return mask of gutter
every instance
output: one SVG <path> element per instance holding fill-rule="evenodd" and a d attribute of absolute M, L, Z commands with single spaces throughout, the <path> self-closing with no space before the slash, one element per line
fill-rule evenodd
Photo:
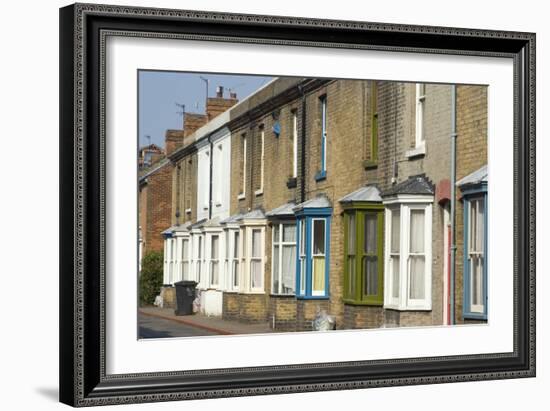
<path fill-rule="evenodd" d="M 450 325 L 455 324 L 455 278 L 456 274 L 455 270 L 456 262 L 456 180 L 456 142 L 457 138 L 456 125 L 456 85 L 452 85 L 451 88 L 451 150 L 451 203 L 450 218 L 451 220 L 450 269 Z"/>

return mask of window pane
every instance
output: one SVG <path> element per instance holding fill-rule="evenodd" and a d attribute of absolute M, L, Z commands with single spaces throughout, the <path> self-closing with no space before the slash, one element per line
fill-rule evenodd
<path fill-rule="evenodd" d="M 305 292 L 306 284 L 306 264 L 305 257 L 300 258 L 300 290 L 302 294 Z"/>
<path fill-rule="evenodd" d="M 261 230 L 252 230 L 252 257 L 261 257 Z"/>
<path fill-rule="evenodd" d="M 425 299 L 425 265 L 424 256 L 410 256 L 410 289 L 409 294 L 411 299 Z"/>
<path fill-rule="evenodd" d="M 272 293 L 279 293 L 279 278 L 280 274 L 279 269 L 279 245 L 274 245 L 273 249 L 272 270 L 273 284 L 273 288 Z"/>
<path fill-rule="evenodd" d="M 283 293 L 294 293 L 295 284 L 295 280 L 296 254 L 296 245 L 285 245 L 282 249 L 282 281 Z"/>
<path fill-rule="evenodd" d="M 239 264 L 238 260 L 234 260 L 233 263 L 233 285 L 235 288 L 238 287 L 239 283 Z"/>
<path fill-rule="evenodd" d="M 410 228 L 410 253 L 424 253 L 424 216 L 425 218 L 424 210 L 411 210 L 410 219 L 411 217 Z"/>
<path fill-rule="evenodd" d="M 219 236 L 212 236 L 211 245 L 211 258 L 214 259 L 218 259 L 219 251 L 218 249 L 219 245 Z"/>
<path fill-rule="evenodd" d="M 368 256 L 363 259 L 364 291 L 363 291 L 365 295 L 376 295 L 378 290 L 378 258 L 374 256 Z"/>
<path fill-rule="evenodd" d="M 251 278 L 252 288 L 261 288 L 262 284 L 261 271 L 261 261 L 257 260 L 251 260 Z"/>
<path fill-rule="evenodd" d="M 325 220 L 313 220 L 314 225 L 313 228 L 313 255 L 317 255 L 321 254 L 324 255 L 325 249 Z"/>
<path fill-rule="evenodd" d="M 469 226 L 470 234 L 470 252 L 483 252 L 484 230 L 484 201 L 481 199 L 470 201 L 470 228 Z"/>
<path fill-rule="evenodd" d="M 472 305 L 483 305 L 483 260 L 481 256 L 477 256 L 472 258 L 470 263 L 471 277 L 471 301 Z"/>
<path fill-rule="evenodd" d="M 395 298 L 399 298 L 400 282 L 400 270 L 399 265 L 400 267 L 400 261 L 399 257 L 394 256 L 391 258 L 392 270 L 392 297 Z"/>
<path fill-rule="evenodd" d="M 312 290 L 314 292 L 324 292 L 325 288 L 325 257 L 313 257 L 313 267 Z"/>
<path fill-rule="evenodd" d="M 182 245 L 182 260 L 188 260 L 189 258 L 189 241 L 187 240 L 183 240 Z"/>
<path fill-rule="evenodd" d="M 348 256 L 348 262 L 347 260 L 348 268 L 348 296 L 351 298 L 355 298 L 356 283 L 355 260 L 355 256 Z"/>
<path fill-rule="evenodd" d="M 279 224 L 273 226 L 273 239 L 274 243 L 279 243 Z"/>
<path fill-rule="evenodd" d="M 306 237 L 305 233 L 306 231 L 306 220 L 302 220 L 300 223 L 300 232 L 301 230 L 300 236 L 300 240 L 299 238 L 300 244 L 300 253 L 301 255 L 305 255 L 305 251 Z"/>
<path fill-rule="evenodd" d="M 283 242 L 295 242 L 296 240 L 296 225 L 292 224 L 286 224 L 284 225 L 283 226 Z"/>
<path fill-rule="evenodd" d="M 218 261 L 212 260 L 211 263 L 211 284 L 216 285 L 218 284 L 219 272 L 219 265 Z"/>
<path fill-rule="evenodd" d="M 365 253 L 372 254 L 377 254 L 377 215 L 368 213 L 369 214 L 365 214 L 364 235 L 364 249 Z"/>
<path fill-rule="evenodd" d="M 396 209 L 391 211 L 391 253 L 399 253 L 400 249 L 400 211 Z"/>
<path fill-rule="evenodd" d="M 350 214 L 349 213 L 348 224 L 348 255 L 355 255 L 355 250 L 356 246 L 355 242 L 356 238 L 356 233 L 355 214 L 354 213 Z"/>
<path fill-rule="evenodd" d="M 183 262 L 182 266 L 182 270 L 183 280 L 188 280 L 189 278 L 189 263 L 187 262 Z"/>
<path fill-rule="evenodd" d="M 234 235 L 234 252 L 233 256 L 234 258 L 238 258 L 239 256 L 239 248 L 240 246 L 239 235 L 240 237 L 239 232 L 235 232 Z"/>

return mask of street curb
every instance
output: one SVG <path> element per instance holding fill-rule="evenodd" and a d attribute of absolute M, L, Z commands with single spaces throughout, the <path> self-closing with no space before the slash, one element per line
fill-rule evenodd
<path fill-rule="evenodd" d="M 187 325 L 203 329 L 207 331 L 213 332 L 217 333 L 221 335 L 235 335 L 235 333 L 225 330 L 221 329 L 200 324 L 180 318 L 161 314 L 155 313 L 146 312 L 138 308 L 138 312 L 144 315 L 163 319 L 181 323 Z"/>

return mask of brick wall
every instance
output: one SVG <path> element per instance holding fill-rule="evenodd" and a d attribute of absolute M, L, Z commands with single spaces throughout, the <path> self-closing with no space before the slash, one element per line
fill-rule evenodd
<path fill-rule="evenodd" d="M 296 316 L 297 304 L 294 296 L 274 296 L 272 295 L 269 300 L 268 319 L 270 326 L 277 331 L 296 331 L 297 327 L 296 320 Z"/>
<path fill-rule="evenodd" d="M 172 164 L 168 162 L 158 170 L 147 177 L 146 183 L 140 186 L 139 203 L 139 214 L 140 224 L 142 228 L 143 247 L 143 253 L 154 251 L 162 252 L 164 247 L 163 240 L 161 233 L 171 225 L 172 213 Z"/>
<path fill-rule="evenodd" d="M 488 162 L 487 152 L 488 148 L 487 97 L 487 87 L 477 86 L 457 86 L 457 93 L 457 181 L 477 170 Z M 463 309 L 464 227 L 464 210 L 460 189 L 457 188 L 456 217 L 456 248 L 455 295 L 455 319 L 457 323 L 465 323 L 462 315 Z"/>

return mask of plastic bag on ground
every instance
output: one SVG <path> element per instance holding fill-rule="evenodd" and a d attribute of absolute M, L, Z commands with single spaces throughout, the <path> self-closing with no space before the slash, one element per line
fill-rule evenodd
<path fill-rule="evenodd" d="M 317 331 L 321 331 L 336 330 L 336 324 L 335 317 L 327 314 L 326 310 L 318 310 L 315 318 L 312 323 L 313 327 L 313 330 Z"/>

